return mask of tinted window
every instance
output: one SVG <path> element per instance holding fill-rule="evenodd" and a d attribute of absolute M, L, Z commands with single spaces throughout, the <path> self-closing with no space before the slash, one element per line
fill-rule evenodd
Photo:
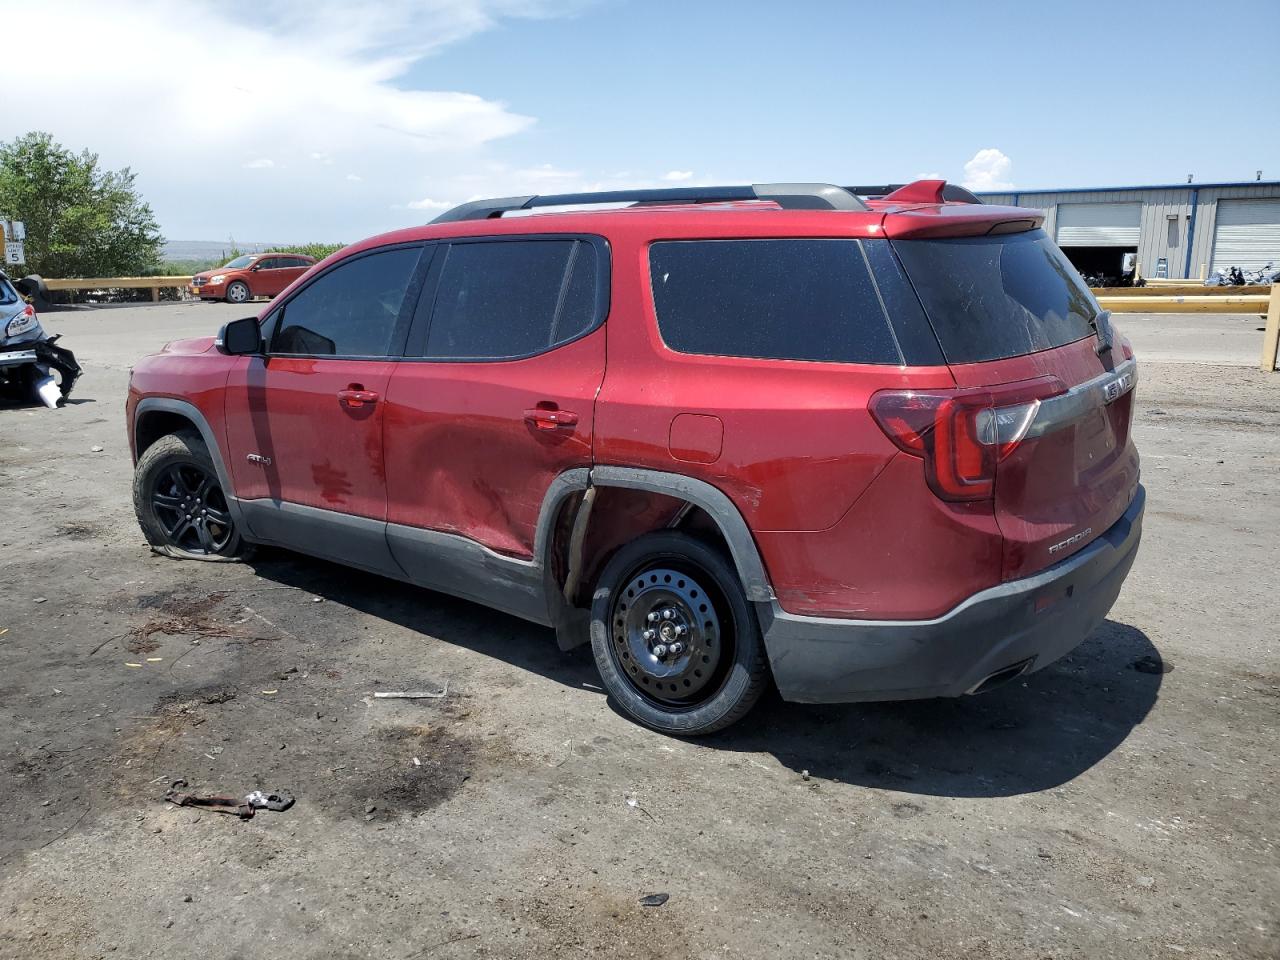
<path fill-rule="evenodd" d="M 16 291 L 3 276 L 0 276 L 0 304 L 8 305 L 18 302 L 19 298 Z"/>
<path fill-rule="evenodd" d="M 679 241 L 654 243 L 650 252 L 651 279 L 660 332 L 668 347 L 684 353 L 776 359 L 898 364 L 902 359 L 858 240 L 781 239 L 777 240 Z"/>
<path fill-rule="evenodd" d="M 949 363 L 977 362 L 1027 354 L 1072 342 L 1093 334 L 1090 322 L 1100 308 L 1068 259 L 1042 230 L 1004 236 L 907 241 L 894 241 L 893 245 L 922 302 Z"/>
<path fill-rule="evenodd" d="M 377 356 L 387 355 L 409 283 L 420 253 L 420 247 L 389 250 L 349 260 L 319 277 L 284 305 L 278 331 L 273 340 L 272 353 L 302 355 Z"/>
<path fill-rule="evenodd" d="M 449 247 L 440 275 L 424 355 L 435 358 L 481 358 L 496 359 L 530 356 L 581 334 L 591 327 L 597 316 L 597 255 L 593 244 L 577 240 L 518 240 L 454 244 Z"/>

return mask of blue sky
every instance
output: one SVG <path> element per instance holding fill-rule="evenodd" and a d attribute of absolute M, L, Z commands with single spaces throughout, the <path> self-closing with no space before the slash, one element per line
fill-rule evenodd
<path fill-rule="evenodd" d="M 38 126 L 73 148 L 94 148 L 110 166 L 133 166 L 169 237 L 177 239 L 346 240 L 429 218 L 445 205 L 482 195 L 653 185 L 786 180 L 878 183 L 934 174 L 979 187 L 1050 187 L 1239 179 L 1280 178 L 1275 4 L 1105 3 L 789 3 L 640 0 L 336 0 L 203 3 L 50 1 L 39 5 L 0 0 L 36 34 L 66 37 L 52 75 L 31 50 L 32 64 L 9 72 L 11 102 L 0 113 L 0 140 Z M 140 55 L 118 57 L 113 39 Z M 146 118 L 122 126 L 121 114 Z"/>

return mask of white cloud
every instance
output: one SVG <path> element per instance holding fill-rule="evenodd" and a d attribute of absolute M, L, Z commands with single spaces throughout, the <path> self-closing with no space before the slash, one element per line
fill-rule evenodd
<path fill-rule="evenodd" d="M 514 18 L 550 17 L 575 12 L 586 0 L 371 0 L 356 10 L 345 0 L 147 0 L 107 4 L 93 0 L 62 0 L 23 6 L 23 31 L 32 36 L 57 36 L 59 69 L 50 71 L 40 44 L 22 43 L 7 51 L 0 141 L 34 129 L 47 130 L 70 149 L 92 149 L 108 167 L 131 166 L 166 235 L 180 240 L 224 236 L 286 240 L 346 239 L 399 226 L 384 211 L 408 190 L 440 190 L 442 195 L 466 195 L 465 177 L 489 160 L 488 144 L 527 130 L 536 120 L 506 103 L 464 91 L 414 89 L 406 77 L 413 64 L 444 46 Z M 326 194 L 339 179 L 332 166 L 359 170 L 386 203 Z M 145 125 L 119 123 L 120 116 L 167 118 L 164 138 L 142 134 Z M 191 195 L 212 192 L 235 200 L 217 204 L 191 204 Z M 251 172 L 269 167 L 289 170 L 289 178 L 265 178 Z M 120 50 L 146 50 L 146 56 L 120 56 Z"/>
<path fill-rule="evenodd" d="M 663 175 L 662 179 L 671 182 L 681 182 L 690 180 L 693 176 L 693 171 L 688 171 L 672 170 Z"/>
<path fill-rule="evenodd" d="M 362 177 L 356 174 L 352 173 L 348 173 L 345 178 L 347 181 L 354 182 L 360 182 L 364 179 Z"/>
<path fill-rule="evenodd" d="M 456 204 L 450 201 L 437 200 L 430 198 L 423 198 L 423 199 L 412 201 L 406 205 L 408 209 L 415 210 L 444 210 L 456 205 Z"/>
<path fill-rule="evenodd" d="M 964 166 L 964 175 L 963 186 L 971 190 L 980 191 L 995 191 L 1012 189 L 1015 185 L 1010 179 L 1012 171 L 1012 160 L 996 148 L 980 149 Z"/>

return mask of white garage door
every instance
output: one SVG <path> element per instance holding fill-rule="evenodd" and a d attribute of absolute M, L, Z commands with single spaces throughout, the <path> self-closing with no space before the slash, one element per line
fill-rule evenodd
<path fill-rule="evenodd" d="M 1216 271 L 1235 266 L 1247 271 L 1260 269 L 1271 261 L 1280 269 L 1280 199 L 1250 199 L 1246 200 L 1220 200 L 1217 205 L 1212 264 L 1212 270 Z"/>
<path fill-rule="evenodd" d="M 1059 204 L 1057 210 L 1057 241 L 1060 246 L 1105 246 L 1138 247 L 1141 212 L 1141 202 L 1123 203 L 1069 203 Z"/>

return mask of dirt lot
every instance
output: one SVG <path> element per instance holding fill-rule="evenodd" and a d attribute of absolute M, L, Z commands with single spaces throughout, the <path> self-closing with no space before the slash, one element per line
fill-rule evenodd
<path fill-rule="evenodd" d="M 1280 528 L 1280 378 L 1248 369 L 1257 348 L 1256 318 L 1120 320 L 1150 360 L 1142 368 L 1136 429 L 1150 498 L 1142 553 L 1109 622 L 1067 659 L 1015 685 L 965 700 L 816 708 L 769 701 L 739 728 L 706 741 L 680 742 L 644 731 L 612 711 L 587 660 L 557 653 L 551 633 L 469 604 L 283 552 L 265 552 L 250 566 L 181 563 L 149 555 L 133 520 L 122 407 L 129 362 L 172 337 L 207 331 L 243 310 L 194 304 L 48 314 L 88 370 L 70 407 L 0 411 L 0 957 L 766 957 L 1280 957 L 1280 659 L 1275 626 L 1276 530 Z M 247 821 L 164 804 L 166 782 L 181 775 L 199 790 L 291 789 L 297 805 Z M 441 689 L 443 699 L 375 702 L 374 689 Z M 1165 674 L 1132 669 L 1142 657 L 1165 661 Z M 665 907 L 644 908 L 640 897 L 668 892 Z"/>

